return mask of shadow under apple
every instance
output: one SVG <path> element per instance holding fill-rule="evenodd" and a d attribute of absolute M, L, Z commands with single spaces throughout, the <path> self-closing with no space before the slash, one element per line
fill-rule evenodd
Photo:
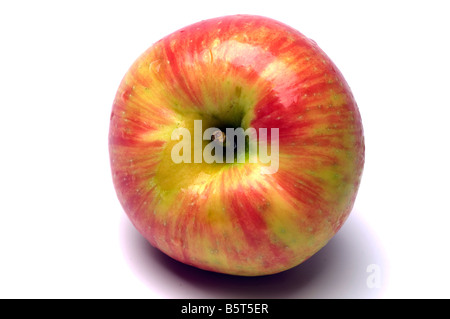
<path fill-rule="evenodd" d="M 123 254 L 136 276 L 164 298 L 285 298 L 375 298 L 380 296 L 384 286 L 382 274 L 380 287 L 374 286 L 370 279 L 373 264 L 384 273 L 385 269 L 382 253 L 375 237 L 357 212 L 353 212 L 341 229 L 327 245 L 305 262 L 296 267 L 278 274 L 258 277 L 243 277 L 221 274 L 202 270 L 181 263 L 167 256 L 149 244 L 137 231 L 125 216 L 122 217 L 121 228 L 121 241 Z"/>

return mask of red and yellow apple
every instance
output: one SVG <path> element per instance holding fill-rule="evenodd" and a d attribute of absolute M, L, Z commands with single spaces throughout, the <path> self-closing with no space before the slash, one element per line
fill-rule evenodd
<path fill-rule="evenodd" d="M 364 163 L 364 140 L 362 123 L 357 105 L 349 87 L 339 70 L 317 44 L 289 26 L 265 17 L 245 15 L 234 15 L 202 21 L 170 34 L 154 44 L 137 59 L 123 78 L 114 100 L 109 130 L 109 147 L 113 181 L 120 202 L 134 226 L 155 247 L 178 261 L 203 269 L 223 273 L 247 276 L 274 274 L 298 265 L 321 249 L 338 231 L 351 212 L 359 186 Z M 172 159 L 172 150 L 179 141 L 171 137 L 177 128 L 187 129 L 194 137 L 194 122 L 202 120 L 202 130 L 209 128 L 278 129 L 278 168 L 270 173 L 261 170 L 269 164 L 258 161 L 212 163 L 191 161 L 177 162 Z"/>

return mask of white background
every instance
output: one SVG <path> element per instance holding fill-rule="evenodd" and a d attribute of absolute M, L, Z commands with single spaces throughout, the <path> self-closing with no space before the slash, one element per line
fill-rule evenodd
<path fill-rule="evenodd" d="M 0 10 L 0 298 L 234 298 L 449 298 L 450 274 L 449 238 L 450 226 L 449 146 L 450 84 L 450 7 L 443 1 L 148 1 L 1 1 Z M 175 262 L 152 248 L 130 225 L 117 199 L 110 176 L 107 139 L 111 106 L 119 82 L 133 61 L 154 42 L 177 29 L 203 19 L 238 13 L 247 13 L 268 16 L 286 23 L 316 41 L 341 70 L 351 87 L 361 110 L 366 138 L 366 164 L 360 191 L 351 216 L 335 238 L 322 250 L 302 265 L 279 275 L 260 278 L 240 278 L 205 272 Z M 368 288 L 371 264 L 380 271 L 381 287 Z"/>

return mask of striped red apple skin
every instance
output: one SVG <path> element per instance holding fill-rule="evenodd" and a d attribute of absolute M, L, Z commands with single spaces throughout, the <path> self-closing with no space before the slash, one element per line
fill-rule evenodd
<path fill-rule="evenodd" d="M 351 212 L 359 186 L 364 164 L 364 134 L 359 110 L 349 87 L 339 70 L 315 42 L 283 23 L 262 16 L 236 15 L 202 21 L 175 32 L 155 43 L 136 60 L 122 80 L 113 104 L 109 135 L 109 147 L 113 180 L 118 197 L 126 213 L 136 228 L 151 244 L 176 260 L 202 269 L 236 275 L 253 276 L 277 273 L 298 265 L 321 249 L 338 231 Z M 244 128 L 279 128 L 279 169 L 273 174 L 261 174 L 261 164 L 174 163 L 171 158 L 171 149 L 177 141 L 170 140 L 173 130 L 182 126 L 192 131 L 193 120 L 203 120 L 203 128 L 216 125 L 232 125 Z"/>

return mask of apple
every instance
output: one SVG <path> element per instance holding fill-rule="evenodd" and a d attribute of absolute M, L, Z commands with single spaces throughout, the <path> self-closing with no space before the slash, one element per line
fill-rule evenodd
<path fill-rule="evenodd" d="M 233 15 L 201 21 L 177 31 L 156 42 L 137 59 L 125 75 L 114 99 L 110 121 L 109 148 L 113 182 L 121 205 L 136 229 L 155 247 L 180 262 L 214 272 L 245 276 L 255 276 L 279 273 L 300 264 L 321 249 L 339 230 L 351 212 L 360 183 L 364 162 L 364 134 L 359 110 L 351 91 L 340 71 L 316 43 L 285 24 L 266 17 L 247 15 Z M 231 133 L 240 129 L 245 132 L 239 146 Z M 225 155 L 230 150 L 234 152 L 228 159 Z"/>

